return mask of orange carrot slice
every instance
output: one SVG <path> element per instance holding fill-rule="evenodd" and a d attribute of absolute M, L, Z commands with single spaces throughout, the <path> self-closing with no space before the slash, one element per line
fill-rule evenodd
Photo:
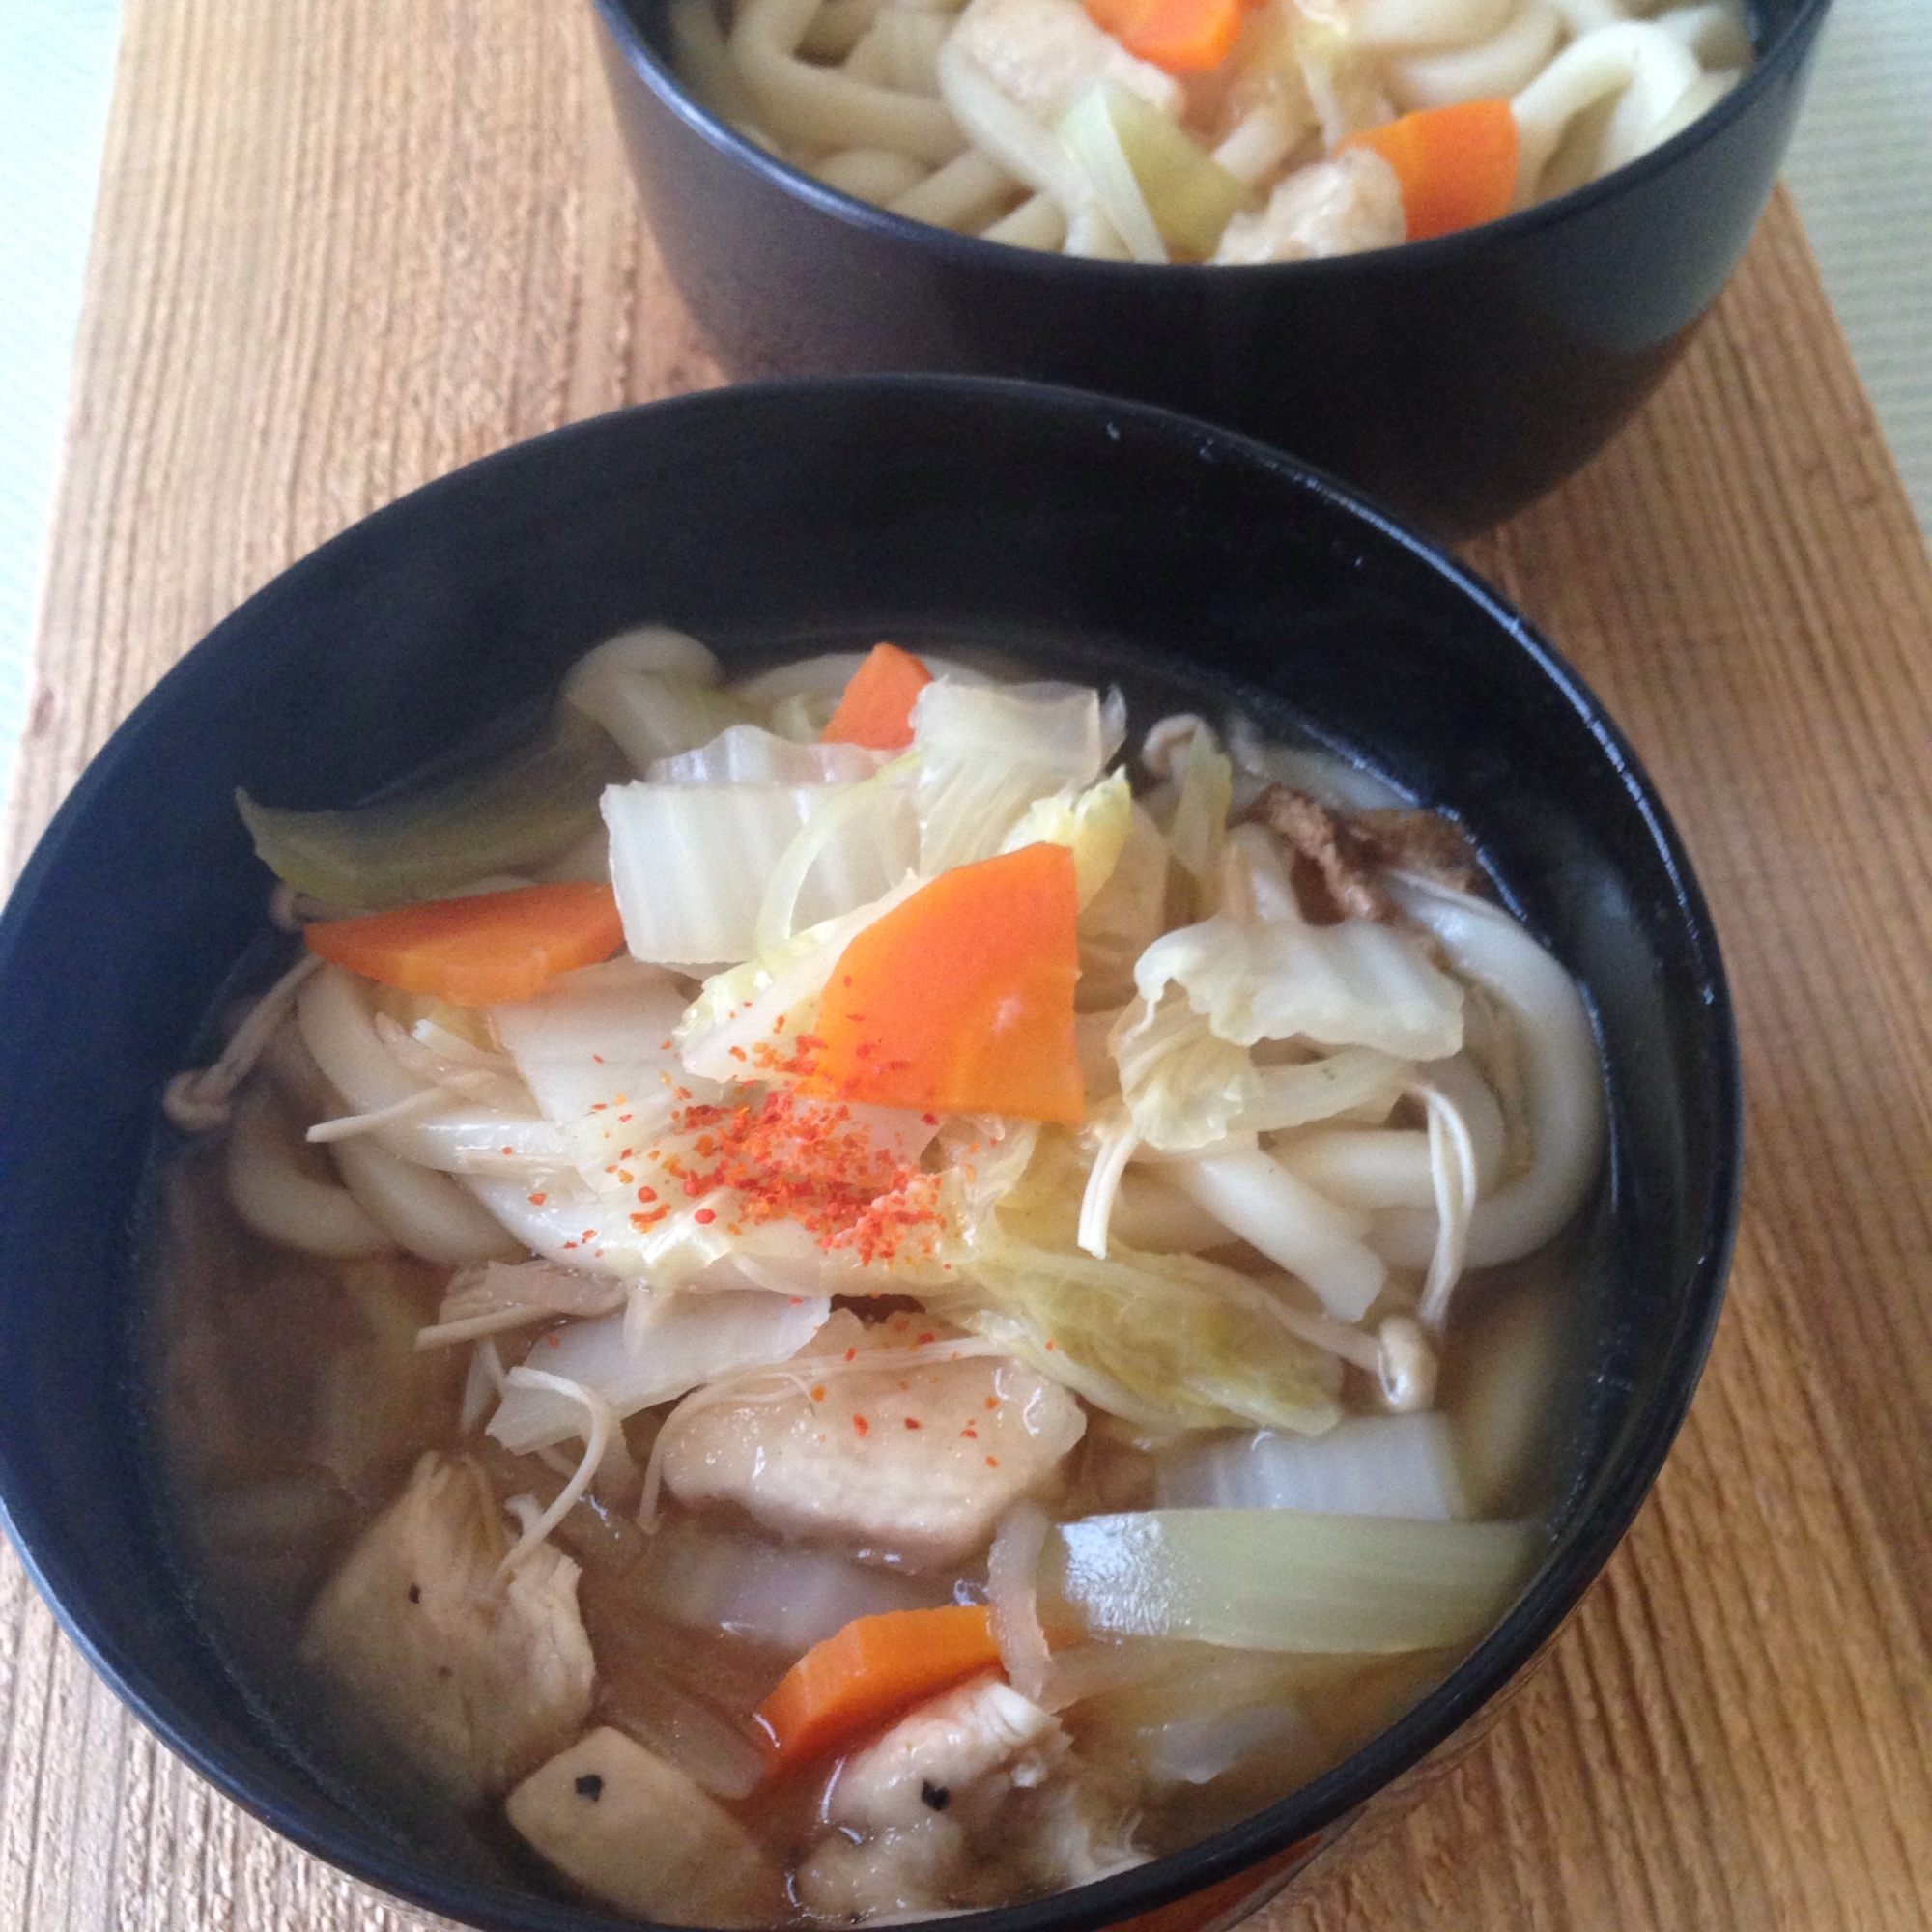
<path fill-rule="evenodd" d="M 1096 24 L 1119 41 L 1130 53 L 1175 74 L 1205 71 L 1220 66 L 1230 55 L 1242 26 L 1244 0 L 1086 0 L 1086 10 Z"/>
<path fill-rule="evenodd" d="M 475 1007 L 522 1000 L 535 994 L 557 973 L 606 959 L 624 943 L 613 891 L 608 884 L 574 882 L 433 901 L 308 925 L 304 936 L 310 951 L 367 978 L 412 992 L 437 995 L 455 1004 Z"/>
<path fill-rule="evenodd" d="M 1424 240 L 1493 220 L 1508 213 L 1514 199 L 1520 149 L 1520 133 L 1511 103 L 1505 99 L 1487 99 L 1418 111 L 1349 138 L 1342 147 L 1368 147 L 1390 163 L 1401 185 L 1407 240 Z"/>
<path fill-rule="evenodd" d="M 783 1771 L 830 1754 L 888 1722 L 912 1705 L 1001 1662 L 985 1605 L 948 1606 L 862 1616 L 807 1651 L 758 1708 L 755 1715 L 776 1747 L 775 1769 Z"/>
<path fill-rule="evenodd" d="M 846 742 L 880 751 L 900 751 L 913 744 L 912 707 L 920 693 L 933 678 L 921 659 L 892 644 L 881 641 L 873 649 L 849 681 L 834 714 L 821 734 L 821 742 Z"/>
<path fill-rule="evenodd" d="M 1077 1125 L 1084 1119 L 1084 1086 L 1075 1049 L 1073 990 L 1078 975 L 1076 885 L 1072 852 L 1064 845 L 1041 843 L 944 872 L 854 938 L 832 972 L 813 1032 L 821 1042 L 815 1068 L 817 1084 L 844 1099 L 938 1112 L 995 1113 Z"/>

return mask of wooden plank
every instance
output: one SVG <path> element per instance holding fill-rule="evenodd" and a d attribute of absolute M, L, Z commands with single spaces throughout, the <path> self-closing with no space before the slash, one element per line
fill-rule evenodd
<path fill-rule="evenodd" d="M 1414 1805 L 1256 1921 L 1268 1932 L 1373 1926 L 1909 1928 L 1932 1915 L 1932 1242 L 1924 1177 L 1932 1171 L 1932 571 L 1787 203 L 1779 197 L 1712 322 L 1644 415 L 1582 476 L 1469 552 L 1557 639 L 1622 719 L 1682 824 L 1726 941 L 1747 1059 L 1751 1165 L 1731 1301 L 1690 1425 L 1626 1548 L 1483 1745 Z M 7 838 L 12 867 L 111 726 L 198 635 L 287 562 L 384 500 L 476 455 L 582 414 L 715 381 L 640 227 L 594 61 L 588 8 L 505 0 L 484 14 L 459 0 L 128 0 L 33 703 Z M 212 1793 L 123 1714 L 58 1633 L 10 1552 L 0 1552 L 0 1923 L 33 1932 L 312 1932 L 431 1924 L 296 1852 Z"/>

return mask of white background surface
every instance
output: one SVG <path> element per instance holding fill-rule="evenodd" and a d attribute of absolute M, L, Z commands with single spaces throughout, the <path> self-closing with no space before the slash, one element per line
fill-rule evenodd
<path fill-rule="evenodd" d="M 119 26 L 120 0 L 0 0 L 0 367 L 7 375 L 0 419 L 0 793 L 8 782 L 26 700 L 27 654 L 67 403 L 69 373 Z M 1837 0 L 1787 172 L 1832 295 L 1923 527 L 1932 533 L 1932 0 Z"/>

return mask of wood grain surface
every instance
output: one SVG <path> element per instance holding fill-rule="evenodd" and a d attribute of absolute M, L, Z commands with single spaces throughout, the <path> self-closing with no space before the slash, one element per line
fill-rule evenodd
<path fill-rule="evenodd" d="M 1626 1547 L 1486 1742 L 1403 1818 L 1254 1921 L 1258 1932 L 1378 1928 L 1899 1928 L 1932 1926 L 1932 571 L 1787 201 L 1779 195 L 1718 312 L 1649 410 L 1590 469 L 1468 554 L 1554 636 L 1624 723 L 1677 815 L 1715 908 L 1735 983 L 1748 1091 L 1749 1178 L 1729 1307 L 1690 1424 Z M 610 407 L 716 381 L 642 231 L 595 65 L 589 7 L 568 0 L 128 0 L 28 732 L 6 838 L 14 869 L 89 755 L 158 674 L 238 601 L 320 540 L 413 485 L 514 440 Z M 215 1796 L 124 1713 L 55 1628 L 10 1551 L 0 1551 L 0 1926 L 27 1932 L 332 1932 L 430 1922 L 309 1861 Z"/>

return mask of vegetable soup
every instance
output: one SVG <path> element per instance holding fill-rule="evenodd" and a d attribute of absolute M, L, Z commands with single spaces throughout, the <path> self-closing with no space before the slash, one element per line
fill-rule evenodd
<path fill-rule="evenodd" d="M 1339 1762 L 1415 1700 L 1502 1616 L 1547 1547 L 1543 1443 L 1565 1231 L 1601 1180 L 1605 1114 L 1596 1039 L 1577 987 L 1497 900 L 1463 831 L 1328 753 L 1264 735 L 1243 716 L 1130 719 L 1118 691 L 1012 679 L 887 643 L 731 679 L 696 639 L 644 628 L 580 660 L 541 731 L 492 765 L 339 813 L 241 805 L 276 885 L 255 989 L 218 1016 L 219 1054 L 168 1089 L 182 1142 L 159 1170 L 158 1419 L 174 1536 L 207 1625 L 296 1751 L 452 1857 L 654 1920 L 717 1927 L 879 1921 L 1026 1900 L 1130 1868 L 1254 1812 Z"/>

